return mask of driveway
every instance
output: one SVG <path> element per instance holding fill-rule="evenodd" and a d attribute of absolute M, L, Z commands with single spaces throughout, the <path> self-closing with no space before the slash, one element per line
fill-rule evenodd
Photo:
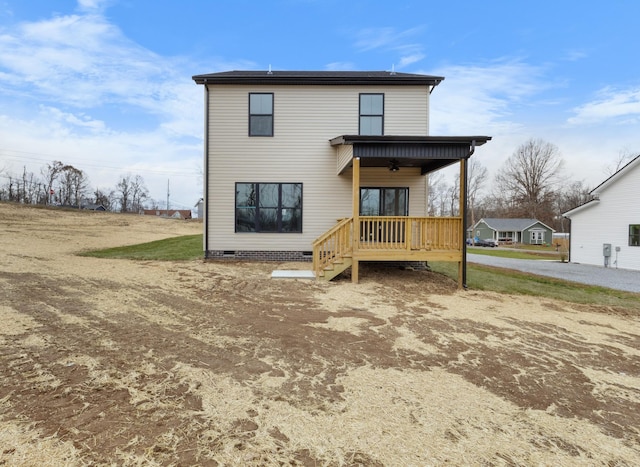
<path fill-rule="evenodd" d="M 564 263 L 554 260 L 526 260 L 474 254 L 467 253 L 467 262 L 517 270 L 534 274 L 552 277 L 590 285 L 595 285 L 625 291 L 640 293 L 640 271 L 612 268 L 574 263 Z"/>

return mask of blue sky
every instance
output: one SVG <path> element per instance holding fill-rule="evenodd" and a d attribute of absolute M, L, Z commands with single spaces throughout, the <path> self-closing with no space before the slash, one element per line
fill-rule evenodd
<path fill-rule="evenodd" d="M 491 135 L 494 139 L 474 155 L 493 174 L 523 141 L 536 137 L 557 145 L 565 162 L 565 176 L 593 187 L 602 181 L 621 153 L 640 153 L 640 41 L 637 30 L 640 3 L 633 0 L 590 1 L 474 1 L 426 2 L 422 0 L 238 0 L 234 1 L 108 0 L 0 0 L 0 171 L 19 173 L 24 165 L 34 172 L 51 160 L 60 160 L 87 171 L 92 187 L 113 188 L 121 174 L 142 174 L 154 199 L 165 200 L 167 180 L 171 182 L 171 202 L 174 207 L 192 207 L 201 195 L 203 116 L 203 89 L 191 81 L 191 75 L 236 69 L 327 70 L 390 70 L 446 76 L 432 95 L 431 135 Z"/>

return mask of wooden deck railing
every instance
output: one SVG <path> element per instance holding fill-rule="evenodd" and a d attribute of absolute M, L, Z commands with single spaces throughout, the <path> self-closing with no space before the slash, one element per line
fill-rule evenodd
<path fill-rule="evenodd" d="M 377 251 L 388 253 L 406 251 L 408 260 L 411 252 L 424 251 L 462 251 L 463 240 L 461 229 L 461 217 L 423 217 L 401 216 L 360 216 L 360 234 L 356 246 L 356 250 L 366 252 L 368 257 L 372 257 L 371 253 Z M 336 261 L 353 255 L 353 218 L 348 218 L 341 221 L 320 237 L 313 242 L 313 267 L 316 274 Z"/>
<path fill-rule="evenodd" d="M 447 217 L 373 216 L 361 216 L 360 221 L 360 239 L 358 249 L 369 250 L 457 250 L 462 248 L 461 219 L 457 217 Z"/>

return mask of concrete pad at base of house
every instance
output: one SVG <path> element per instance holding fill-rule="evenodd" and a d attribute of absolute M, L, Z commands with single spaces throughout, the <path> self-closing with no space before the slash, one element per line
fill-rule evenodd
<path fill-rule="evenodd" d="M 271 278 L 297 279 L 315 279 L 315 273 L 310 270 L 276 270 L 272 272 Z"/>

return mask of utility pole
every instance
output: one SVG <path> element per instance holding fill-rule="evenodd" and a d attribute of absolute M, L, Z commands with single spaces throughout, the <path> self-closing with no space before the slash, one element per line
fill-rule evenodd
<path fill-rule="evenodd" d="M 169 179 L 168 178 L 167 185 L 167 201 L 166 205 L 167 217 L 169 217 L 169 211 L 170 205 L 169 201 L 170 197 L 169 183 Z"/>

